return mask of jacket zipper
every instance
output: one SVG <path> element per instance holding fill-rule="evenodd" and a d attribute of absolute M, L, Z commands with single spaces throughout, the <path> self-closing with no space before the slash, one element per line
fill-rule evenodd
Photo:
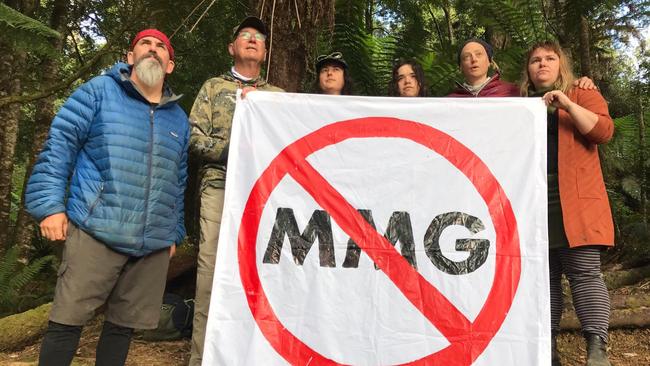
<path fill-rule="evenodd" d="M 155 109 L 153 105 L 150 105 L 150 109 L 149 113 L 150 117 L 149 122 L 149 130 L 148 153 L 147 172 L 147 176 L 145 188 L 144 217 L 144 221 L 142 237 L 143 237 L 142 244 L 139 249 L 142 250 L 145 245 L 145 231 L 147 226 L 148 216 L 148 211 L 150 191 L 151 179 L 153 146 L 154 130 L 154 111 Z"/>

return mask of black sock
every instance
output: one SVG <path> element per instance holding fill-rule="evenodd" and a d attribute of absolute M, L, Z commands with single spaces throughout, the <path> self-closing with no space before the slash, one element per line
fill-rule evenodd
<path fill-rule="evenodd" d="M 57 323 L 50 321 L 43 340 L 41 346 L 39 357 L 39 366 L 66 366 L 70 365 L 75 354 L 78 346 L 82 328 L 81 326 L 71 326 Z"/>
<path fill-rule="evenodd" d="M 105 320 L 96 351 L 96 366 L 123 366 L 126 360 L 133 332 L 133 328 L 121 327 Z"/>

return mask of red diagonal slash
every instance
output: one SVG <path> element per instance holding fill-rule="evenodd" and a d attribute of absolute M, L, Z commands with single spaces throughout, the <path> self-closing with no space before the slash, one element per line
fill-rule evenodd
<path fill-rule="evenodd" d="M 245 207 L 240 228 L 238 243 L 240 274 L 252 314 L 265 337 L 279 354 L 293 365 L 338 364 L 333 360 L 326 358 L 300 340 L 284 327 L 275 314 L 262 288 L 256 264 L 256 242 L 261 214 L 270 195 L 280 181 L 288 174 L 295 179 L 380 268 L 408 299 L 449 341 L 450 346 L 409 364 L 470 365 L 485 349 L 502 324 L 510 308 L 518 286 L 521 268 L 516 220 L 509 202 L 499 184 L 487 167 L 472 151 L 450 136 L 427 125 L 391 118 L 375 117 L 344 121 L 328 125 L 298 140 L 287 147 L 273 160 L 254 185 Z M 467 177 L 487 204 L 496 234 L 496 253 L 495 276 L 485 304 L 474 321 L 470 322 L 452 303 L 416 271 L 408 263 L 383 236 L 378 233 L 306 160 L 309 155 L 325 147 L 352 138 L 382 138 L 386 137 L 408 139 L 427 147 L 444 157 Z"/>

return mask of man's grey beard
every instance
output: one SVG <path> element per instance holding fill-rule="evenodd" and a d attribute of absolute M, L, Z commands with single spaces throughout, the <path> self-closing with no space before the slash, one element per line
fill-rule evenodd
<path fill-rule="evenodd" d="M 164 78 L 165 74 L 162 68 L 161 63 L 156 56 L 152 57 L 148 55 L 136 61 L 134 68 L 138 79 L 146 85 L 150 87 L 154 87 Z"/>

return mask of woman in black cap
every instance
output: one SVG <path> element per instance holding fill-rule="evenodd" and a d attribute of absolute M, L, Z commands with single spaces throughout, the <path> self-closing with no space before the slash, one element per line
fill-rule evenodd
<path fill-rule="evenodd" d="M 352 95 L 352 81 L 349 75 L 348 66 L 347 62 L 344 60 L 341 52 L 334 52 L 328 55 L 322 55 L 318 56 L 316 64 L 316 70 L 318 77 L 314 83 L 314 91 L 319 94 L 338 95 Z"/>

